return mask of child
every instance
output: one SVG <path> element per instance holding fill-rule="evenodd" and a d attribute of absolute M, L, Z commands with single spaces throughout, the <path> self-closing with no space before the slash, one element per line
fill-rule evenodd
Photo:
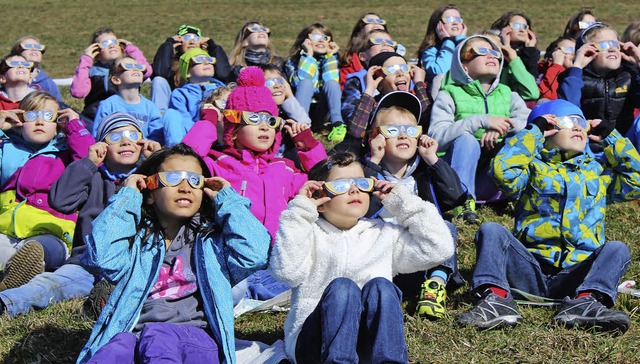
<path fill-rule="evenodd" d="M 635 20 L 626 28 L 621 37 L 621 41 L 625 43 L 630 42 L 637 46 L 640 46 L 640 20 Z"/>
<path fill-rule="evenodd" d="M 308 114 L 314 96 L 319 96 L 321 104 L 319 114 L 323 122 L 327 113 L 328 113 L 332 128 L 327 138 L 330 142 L 338 143 L 342 141 L 346 134 L 346 128 L 340 112 L 341 106 L 341 92 L 339 84 L 338 61 L 338 45 L 332 41 L 332 33 L 328 28 L 317 22 L 304 28 L 298 35 L 290 52 L 290 58 L 284 67 L 296 97 Z"/>
<path fill-rule="evenodd" d="M 397 274 L 424 270 L 443 262 L 453 254 L 454 248 L 451 235 L 434 205 L 414 195 L 403 185 L 366 178 L 362 166 L 357 162 L 355 154 L 338 152 L 316 166 L 310 172 L 309 179 L 283 213 L 275 245 L 270 258 L 270 270 L 276 278 L 292 287 L 291 309 L 285 322 L 285 345 L 289 360 L 295 363 L 325 362 L 408 363 L 407 348 L 404 336 L 400 291 L 390 280 Z M 398 224 L 363 218 L 368 210 L 371 191 L 397 220 Z"/>
<path fill-rule="evenodd" d="M 562 74 L 558 93 L 560 98 L 567 100 L 580 107 L 588 119 L 601 119 L 602 121 L 596 128 L 595 134 L 609 134 L 614 128 L 624 135 L 630 130 L 634 119 L 634 107 L 640 106 L 640 92 L 638 72 L 634 68 L 640 65 L 640 50 L 632 43 L 619 43 L 616 31 L 604 23 L 595 23 L 585 29 L 576 42 L 577 51 L 573 65 Z M 602 148 L 592 141 L 589 144 L 593 152 L 599 152 Z M 631 64 L 622 64 L 622 59 Z"/>
<path fill-rule="evenodd" d="M 90 45 L 85 49 L 84 53 L 80 58 L 79 64 L 74 75 L 70 90 L 71 95 L 76 98 L 84 98 L 84 109 L 82 113 L 89 130 L 93 130 L 93 121 L 99 102 L 113 95 L 117 92 L 109 83 L 109 70 L 114 61 L 125 55 L 131 56 L 137 63 L 145 66 L 144 79 L 148 78 L 152 73 L 152 69 L 141 51 L 132 43 L 126 40 L 117 38 L 112 28 L 100 28 L 92 34 Z"/>
<path fill-rule="evenodd" d="M 504 44 L 509 44 L 515 50 L 517 54 L 522 60 L 528 72 L 532 74 L 535 79 L 538 75 L 537 65 L 540 59 L 540 51 L 536 48 L 537 42 L 537 35 L 533 32 L 530 19 L 524 13 L 518 12 L 506 12 L 491 25 L 491 29 L 500 30 L 500 36 Z"/>
<path fill-rule="evenodd" d="M 373 115 L 372 132 L 369 142 L 371 153 L 365 165 L 365 176 L 403 184 L 414 194 L 436 205 L 440 213 L 444 213 L 463 203 L 466 199 L 466 193 L 463 189 L 456 173 L 449 165 L 437 156 L 437 142 L 426 135 L 421 134 L 423 128 L 419 125 L 419 119 L 422 114 L 421 103 L 417 97 L 407 92 L 397 91 L 387 94 L 381 99 Z M 426 275 L 422 272 L 418 273 L 417 282 L 415 275 L 401 275 L 394 278 L 394 282 L 403 292 L 404 296 L 415 296 L 418 286 L 422 285 L 416 312 L 432 319 L 442 318 L 445 312 L 446 284 L 451 281 L 451 290 L 464 283 L 458 271 L 456 253 L 443 264 L 430 270 Z M 379 198 L 373 195 L 366 217 L 379 217 L 385 221 L 396 222 L 395 218 L 383 207 Z M 455 225 L 445 221 L 455 242 L 457 234 Z"/>
<path fill-rule="evenodd" d="M 235 45 L 229 58 L 232 66 L 232 79 L 236 80 L 242 68 L 249 66 L 254 66 L 273 65 L 279 69 L 282 69 L 285 61 L 283 57 L 277 56 L 273 45 L 270 39 L 270 30 L 259 22 L 255 21 L 251 21 L 244 24 L 236 37 Z"/>
<path fill-rule="evenodd" d="M 357 22 L 353 29 L 347 45 L 340 55 L 339 62 L 339 82 L 343 91 L 348 76 L 365 68 L 367 64 L 363 64 L 360 54 L 362 51 L 360 44 L 362 39 L 367 38 L 367 35 L 375 30 L 381 30 L 388 35 L 386 21 L 375 13 L 369 12 L 363 14 Z"/>
<path fill-rule="evenodd" d="M 179 144 L 173 147 L 156 152 L 142 163 L 138 169 L 123 182 L 123 188 L 109 200 L 109 204 L 93 223 L 93 229 L 86 242 L 85 264 L 116 285 L 96 323 L 89 339 L 79 356 L 78 363 L 127 362 L 147 362 L 158 356 L 180 362 L 233 363 L 235 359 L 231 286 L 256 270 L 265 267 L 270 238 L 268 233 L 249 211 L 249 201 L 236 193 L 225 179 L 210 176 L 206 165 L 191 148 Z"/>
<path fill-rule="evenodd" d="M 444 74 L 450 70 L 453 52 L 458 43 L 467 37 L 467 28 L 459 11 L 456 6 L 452 4 L 448 4 L 440 7 L 434 10 L 429 20 L 424 38 L 418 50 L 419 65 L 425 69 L 426 73 L 426 77 L 425 82 L 431 84 L 435 76 L 439 74 Z"/>
<path fill-rule="evenodd" d="M 134 171 L 142 151 L 146 157 L 161 147 L 158 143 L 141 139 L 141 123 L 132 116 L 122 113 L 116 113 L 102 120 L 98 142 L 89 147 L 88 156 L 69 164 L 58 180 L 52 185 L 49 194 L 49 204 L 54 210 L 67 214 L 78 212 L 77 223 L 75 227 L 71 257 L 57 270 L 40 274 L 23 286 L 0 292 L 0 312 L 5 309 L 10 316 L 25 314 L 34 309 L 44 309 L 52 303 L 88 295 L 94 283 L 94 276 L 86 271 L 81 265 L 79 257 L 85 248 L 84 237 L 91 233 L 91 223 L 104 208 L 108 199 L 115 193 L 116 185 Z"/>
<path fill-rule="evenodd" d="M 453 83 L 445 86 L 438 94 L 433 106 L 428 134 L 438 142 L 438 152 L 446 152 L 445 159 L 457 173 L 470 196 L 463 208 L 454 210 L 455 217 L 462 217 L 465 221 L 475 223 L 479 221 L 475 211 L 476 185 L 480 186 L 481 178 L 476 183 L 476 176 L 481 177 L 485 171 L 482 165 L 495 154 L 497 146 L 504 136 L 512 135 L 524 127 L 529 111 L 521 97 L 507 86 L 499 82 L 502 69 L 502 54 L 499 48 L 485 36 L 471 36 L 457 46 L 450 74 Z M 478 191 L 483 199 L 493 191 L 482 188 Z"/>
<path fill-rule="evenodd" d="M 228 82 L 232 80 L 231 73 L 231 69 L 224 49 L 211 38 L 203 36 L 201 29 L 192 25 L 181 25 L 178 29 L 177 34 L 172 37 L 168 37 L 164 43 L 158 48 L 153 60 L 153 70 L 151 90 L 151 99 L 163 114 L 169 106 L 170 93 L 176 88 L 181 86 L 186 80 L 181 77 L 179 69 L 179 58 L 190 49 L 201 48 L 207 52 L 207 55 L 216 59 L 216 70 L 217 78 L 224 82 Z"/>
<path fill-rule="evenodd" d="M 95 142 L 74 111 L 70 109 L 59 110 L 57 99 L 45 92 L 36 91 L 26 96 L 14 112 L 0 111 L 1 165 L 0 184 L 3 188 L 0 197 L 0 266 L 5 275 L 0 284 L 0 291 L 21 286 L 45 269 L 49 271 L 59 268 L 67 257 L 75 227 L 76 215 L 56 212 L 48 203 L 47 196 L 52 185 L 62 174 L 69 163 L 87 156 L 88 147 Z"/>
<path fill-rule="evenodd" d="M 579 11 L 570 17 L 566 25 L 563 35 L 576 39 L 581 32 L 588 27 L 593 24 L 597 22 L 592 8 L 588 7 L 584 7 Z"/>
<path fill-rule="evenodd" d="M 538 81 L 540 93 L 540 98 L 548 100 L 553 100 L 558 99 L 559 75 L 567 69 L 572 67 L 575 54 L 575 39 L 567 36 L 562 36 L 553 41 L 547 48 L 545 52 L 545 58 L 540 62 L 538 67 L 539 73 Z"/>
<path fill-rule="evenodd" d="M 0 62 L 0 84 L 2 87 L 0 90 L 0 110 L 8 110 L 17 109 L 21 100 L 30 93 L 35 92 L 37 88 L 30 86 L 31 80 L 31 73 L 35 64 L 20 55 L 10 55 L 3 58 Z"/>
<path fill-rule="evenodd" d="M 124 112 L 133 116 L 141 122 L 143 137 L 156 141 L 164 141 L 160 111 L 153 103 L 140 94 L 140 88 L 143 81 L 144 65 L 138 63 L 131 57 L 126 56 L 115 60 L 111 66 L 109 80 L 115 86 L 117 93 L 100 102 L 94 121 L 93 136 L 98 137 L 97 132 L 100 127 L 102 119 L 116 112 Z"/>
<path fill-rule="evenodd" d="M 522 320 L 512 297 L 512 288 L 535 295 L 553 298 L 564 298 L 554 320 L 560 325 L 625 333 L 631 322 L 626 313 L 609 309 L 615 304 L 619 280 L 624 274 L 631 258 L 628 248 L 620 241 L 605 241 L 605 213 L 607 204 L 640 198 L 640 157 L 632 144 L 615 130 L 608 134 L 596 134 L 598 121 L 587 121 L 578 107 L 564 100 L 555 100 L 537 106 L 530 115 L 531 124 L 508 141 L 493 161 L 492 174 L 499 186 L 508 196 L 516 201 L 513 236 L 503 226 L 493 223 L 483 224 L 476 235 L 477 262 L 473 274 L 471 289 L 480 299 L 470 311 L 455 316 L 459 324 L 488 328 L 515 325 Z M 588 139 L 599 139 L 603 141 L 605 158 L 595 158 L 585 148 Z"/>
<path fill-rule="evenodd" d="M 22 37 L 17 40 L 11 50 L 11 55 L 20 55 L 30 62 L 34 62 L 34 66 L 32 72 L 32 86 L 37 86 L 42 91 L 46 91 L 55 97 L 58 102 L 62 102 L 62 98 L 58 87 L 52 79 L 41 68 L 42 58 L 46 50 L 46 46 L 42 44 L 37 37 L 31 35 Z"/>

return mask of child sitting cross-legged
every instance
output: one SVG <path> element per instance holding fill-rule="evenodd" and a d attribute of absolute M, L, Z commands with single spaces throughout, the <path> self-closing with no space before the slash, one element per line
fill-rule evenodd
<path fill-rule="evenodd" d="M 625 332 L 630 326 L 630 318 L 625 312 L 610 310 L 616 301 L 618 283 L 624 274 L 631 258 L 629 250 L 621 241 L 605 241 L 605 222 L 606 204 L 640 198 L 640 156 L 629 140 L 613 129 L 610 134 L 597 134 L 599 121 L 586 120 L 578 107 L 564 100 L 554 100 L 537 106 L 532 112 L 529 126 L 511 138 L 494 159 L 491 173 L 500 188 L 507 196 L 516 201 L 514 230 L 512 234 L 499 224 L 487 223 L 481 226 L 475 238 L 477 252 L 476 265 L 472 277 L 471 288 L 478 300 L 474 307 L 456 317 L 457 323 L 483 328 L 490 328 L 517 324 L 522 318 L 512 297 L 514 288 L 534 295 L 552 298 L 564 298 L 554 320 L 561 325 L 599 330 Z M 586 147 L 588 139 L 601 141 L 604 147 L 604 157 L 596 158 Z"/>

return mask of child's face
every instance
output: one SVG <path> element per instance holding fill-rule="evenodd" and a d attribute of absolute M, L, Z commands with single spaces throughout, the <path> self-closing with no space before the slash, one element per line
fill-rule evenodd
<path fill-rule="evenodd" d="M 561 129 L 555 134 L 546 138 L 545 143 L 545 147 L 549 150 L 558 149 L 572 156 L 576 155 L 584 151 L 587 141 L 587 131 L 576 125 L 573 128 Z"/>
<path fill-rule="evenodd" d="M 282 105 L 285 100 L 286 94 L 285 96 L 285 91 L 284 82 L 287 82 L 277 71 L 268 70 L 264 72 L 266 82 L 267 81 L 270 85 L 266 87 L 268 87 L 272 93 L 272 97 L 275 102 L 278 106 Z M 277 80 L 279 79 L 282 83 L 282 84 Z M 274 81 L 268 81 L 272 79 Z"/>
<path fill-rule="evenodd" d="M 21 54 L 24 58 L 28 61 L 39 63 L 42 61 L 42 53 L 40 50 L 34 49 L 26 49 L 22 48 L 24 49 Z M 24 45 L 29 44 L 34 44 L 38 45 L 42 44 L 40 42 L 36 40 L 31 38 L 27 38 L 20 44 Z"/>
<path fill-rule="evenodd" d="M 37 120 L 30 122 L 26 122 L 23 117 L 23 124 L 21 129 L 24 140 L 31 144 L 39 147 L 48 144 L 57 134 L 57 117 L 52 122 L 44 120 L 42 116 L 38 116 Z M 56 113 L 59 111 L 58 103 L 52 100 L 46 100 L 42 108 L 37 110 L 50 111 Z M 37 111 L 35 110 L 24 110 L 27 111 Z"/>
<path fill-rule="evenodd" d="M 618 48 L 610 47 L 609 49 L 600 51 L 592 62 L 592 66 L 596 72 L 607 72 L 615 70 L 619 68 L 621 64 L 621 53 Z M 610 29 L 604 29 L 590 39 L 590 43 L 598 44 L 599 42 L 608 41 L 618 41 L 617 33 Z"/>
<path fill-rule="evenodd" d="M 369 48 L 363 52 L 358 53 L 359 59 L 366 64 L 368 63 L 371 58 L 380 53 L 385 52 L 395 52 L 395 49 L 391 46 L 385 43 L 381 44 L 370 44 Z M 369 35 L 369 38 L 381 39 L 386 40 L 392 40 L 389 34 L 380 32 L 374 32 Z"/>
<path fill-rule="evenodd" d="M 399 69 L 393 73 L 388 75 L 383 73 L 384 79 L 380 83 L 378 87 L 379 90 L 383 95 L 396 90 L 405 91 L 409 91 L 410 86 L 411 78 L 410 72 L 404 72 Z M 396 65 L 407 65 L 406 61 L 400 57 L 392 57 L 384 61 L 383 68 Z"/>
<path fill-rule="evenodd" d="M 464 29 L 463 27 L 463 23 L 457 21 L 451 22 L 441 21 L 443 24 L 443 28 L 452 36 L 456 36 L 461 35 Z M 442 19 L 449 17 L 461 18 L 459 11 L 455 9 L 448 9 L 442 14 Z"/>
<path fill-rule="evenodd" d="M 122 57 L 123 53 L 121 46 L 117 42 L 117 38 L 115 34 L 111 33 L 104 33 L 97 37 L 96 41 L 99 45 L 103 42 L 109 40 L 115 40 L 117 44 L 110 44 L 105 48 L 101 48 L 99 55 L 100 60 L 105 61 L 112 61 L 118 58 Z"/>
<path fill-rule="evenodd" d="M 191 67 L 189 68 L 188 75 L 189 78 L 212 78 L 215 74 L 215 69 L 214 64 L 205 61 L 201 63 L 195 63 L 192 59 L 191 63 Z"/>
<path fill-rule="evenodd" d="M 245 46 L 251 49 L 263 48 L 268 46 L 269 40 L 269 34 L 264 30 L 265 28 L 260 24 L 256 23 L 249 26 L 248 28 L 255 28 L 260 30 L 253 32 L 249 31 L 249 33 L 245 39 Z"/>
<path fill-rule="evenodd" d="M 362 35 L 367 34 L 371 31 L 375 29 L 384 29 L 384 25 L 377 23 L 374 22 L 370 23 L 365 23 L 364 27 L 361 29 L 360 34 Z M 365 15 L 364 19 L 380 19 L 380 17 L 376 15 L 372 14 L 368 14 L 366 15 Z"/>
<path fill-rule="evenodd" d="M 31 70 L 23 66 L 16 67 L 12 67 L 7 70 L 4 75 L 0 75 L 0 83 L 10 85 L 14 85 L 22 83 L 25 84 L 29 84 L 31 81 Z M 11 56 L 6 59 L 7 62 L 16 61 L 24 62 L 28 61 L 22 56 L 19 56 Z"/>
<path fill-rule="evenodd" d="M 139 161 L 141 150 L 141 146 L 135 142 L 124 136 L 118 143 L 108 145 L 105 161 L 109 166 L 117 165 L 118 166 L 134 166 Z M 139 130 L 132 126 L 124 126 L 113 130 L 108 134 L 124 131 L 137 131 Z"/>
<path fill-rule="evenodd" d="M 566 40 L 561 40 L 558 44 L 558 49 L 560 49 L 564 54 L 564 60 L 565 60 L 563 64 L 570 64 L 573 62 L 575 55 L 575 42 L 574 40 L 564 39 Z M 573 52 L 568 52 L 567 50 L 571 48 L 573 48 Z"/>
<path fill-rule="evenodd" d="M 134 65 L 138 63 L 135 59 L 127 57 L 122 59 L 118 61 L 120 66 L 120 73 L 112 76 L 112 81 L 116 86 L 123 85 L 141 85 L 143 81 L 143 71 L 138 69 L 132 69 L 128 70 L 124 68 L 124 65 Z"/>
<path fill-rule="evenodd" d="M 188 50 L 201 47 L 201 40 L 200 42 L 201 37 L 194 33 L 187 33 L 182 36 L 181 35 L 182 41 L 179 47 L 182 53 L 183 54 L 187 52 Z M 186 37 L 189 40 L 185 40 Z M 196 37 L 198 38 L 193 38 Z"/>
<path fill-rule="evenodd" d="M 417 150 L 418 138 L 409 137 L 406 133 L 402 132 L 400 135 L 394 138 L 387 138 L 386 140 L 384 156 L 382 160 L 388 162 L 396 162 L 405 163 L 410 160 L 415 156 Z M 411 118 L 406 115 L 394 111 L 387 114 L 379 120 L 377 126 L 398 125 L 408 125 L 413 126 L 417 125 L 415 118 Z"/>
<path fill-rule="evenodd" d="M 236 144 L 236 149 L 249 149 L 253 151 L 261 153 L 267 151 L 275 142 L 276 129 L 269 127 L 265 121 L 258 125 L 240 125 L 236 132 L 237 139 Z"/>
<path fill-rule="evenodd" d="M 323 36 L 327 36 L 319 29 L 315 29 L 310 33 L 309 37 L 311 37 L 311 46 L 312 44 L 314 54 L 326 54 L 328 51 L 329 40 L 321 39 L 315 39 L 315 41 L 312 37 L 321 35 Z"/>
<path fill-rule="evenodd" d="M 517 29 L 513 26 L 511 24 L 523 24 L 528 26 L 526 19 L 521 16 L 517 15 L 510 19 L 510 27 L 512 28 L 511 39 L 511 43 L 522 43 L 528 41 L 528 31 L 524 27 L 520 27 Z"/>
<path fill-rule="evenodd" d="M 200 208 L 203 196 L 203 190 L 191 187 L 185 178 L 176 187 L 162 187 L 151 191 L 146 203 L 153 206 L 161 226 L 175 225 L 175 220 L 183 222 L 194 216 Z M 160 165 L 159 172 L 174 171 L 188 171 L 202 174 L 203 172 L 196 158 L 192 156 L 177 155 L 173 155 L 169 157 Z"/>
<path fill-rule="evenodd" d="M 486 78 L 486 77 L 493 78 L 500 72 L 500 59 L 495 57 L 489 53 L 485 55 L 475 55 L 471 60 L 462 62 L 462 66 L 466 73 L 474 80 Z M 470 45 L 477 48 L 482 48 L 493 49 L 492 45 L 484 39 L 474 39 Z M 470 48 L 468 52 L 472 52 Z M 461 58 L 465 55 L 461 54 Z"/>
<path fill-rule="evenodd" d="M 318 207 L 318 210 L 328 222 L 337 227 L 343 229 L 348 229 L 356 225 L 359 219 L 365 215 L 369 207 L 370 201 L 370 194 L 359 190 L 355 185 L 352 185 L 349 191 L 346 193 L 332 197 L 330 201 L 325 203 Z M 360 178 L 364 177 L 364 172 L 361 165 L 354 163 L 347 166 L 334 166 L 330 171 L 327 181 L 332 181 L 347 178 Z"/>

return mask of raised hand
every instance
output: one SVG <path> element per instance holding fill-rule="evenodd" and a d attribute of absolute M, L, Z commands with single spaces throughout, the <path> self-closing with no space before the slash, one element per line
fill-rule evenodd
<path fill-rule="evenodd" d="M 210 178 L 205 178 L 204 183 L 204 191 L 209 198 L 213 200 L 220 190 L 226 187 L 230 187 L 232 185 L 227 180 L 221 177 L 208 177 Z"/>
<path fill-rule="evenodd" d="M 108 148 L 108 144 L 104 142 L 97 142 L 89 147 L 88 154 L 88 158 L 98 167 L 104 160 L 107 154 Z"/>

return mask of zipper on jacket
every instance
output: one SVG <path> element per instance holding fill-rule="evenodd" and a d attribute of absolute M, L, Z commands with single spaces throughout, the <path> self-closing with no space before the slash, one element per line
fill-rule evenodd
<path fill-rule="evenodd" d="M 608 106 L 609 96 L 609 83 L 605 78 L 605 83 L 604 102 L 604 108 L 603 117 L 607 118 L 607 122 L 609 118 Z"/>

